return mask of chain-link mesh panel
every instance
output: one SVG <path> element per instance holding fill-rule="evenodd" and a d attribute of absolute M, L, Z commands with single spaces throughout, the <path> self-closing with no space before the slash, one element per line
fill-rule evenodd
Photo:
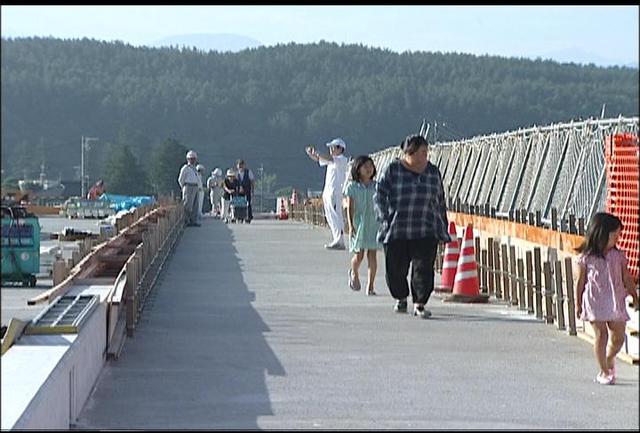
<path fill-rule="evenodd" d="M 449 146 L 437 146 L 442 156 L 438 167 L 440 171 L 443 180 L 451 165 L 450 163 L 452 159 L 452 154 L 453 146 L 447 145 Z"/>
<path fill-rule="evenodd" d="M 532 179 L 531 191 L 527 196 L 525 205 L 530 212 L 542 211 L 548 198 L 552 191 L 554 179 L 562 160 L 562 141 L 558 139 L 558 129 L 543 134 L 539 134 L 538 141 L 540 150 L 535 160 L 532 160 L 532 164 L 535 168 Z"/>
<path fill-rule="evenodd" d="M 574 171 L 580 167 L 581 151 L 584 151 L 583 143 L 579 136 L 578 131 L 571 129 L 566 131 L 562 139 L 568 141 L 566 154 L 559 175 L 555 189 L 551 192 L 552 196 L 550 206 L 543 218 L 550 218 L 552 208 L 554 208 L 561 212 L 572 187 L 571 183 L 574 179 Z"/>
<path fill-rule="evenodd" d="M 478 202 L 479 193 L 487 175 L 487 166 L 490 159 L 489 157 L 491 150 L 484 140 L 481 140 L 474 144 L 474 152 L 479 154 L 479 160 L 477 166 L 475 175 L 471 183 L 467 196 L 465 196 L 465 202 L 474 205 L 480 205 L 484 203 Z"/>
<path fill-rule="evenodd" d="M 467 145 L 470 149 L 470 159 L 467 166 L 466 172 L 463 177 L 459 195 L 461 202 L 471 204 L 469 200 L 469 193 L 473 185 L 476 183 L 479 176 L 478 169 L 479 163 L 481 159 L 482 147 L 480 142 L 474 142 Z"/>
<path fill-rule="evenodd" d="M 534 187 L 536 176 L 536 166 L 535 162 L 542 158 L 542 154 L 544 149 L 543 134 L 533 134 L 526 138 L 525 151 L 529 153 L 523 170 L 521 176 L 522 179 L 518 190 L 514 205 L 514 209 L 524 209 L 529 212 L 528 202 L 532 192 L 535 194 Z"/>
<path fill-rule="evenodd" d="M 498 209 L 500 208 L 499 203 L 507 174 L 508 169 L 513 150 L 508 144 L 509 144 L 507 140 L 496 139 L 499 147 L 498 156 L 498 167 L 496 171 L 495 182 L 490 192 L 489 202 L 491 207 Z"/>
<path fill-rule="evenodd" d="M 516 135 L 508 137 L 507 141 L 507 145 L 514 153 L 510 173 L 509 171 L 501 205 L 500 206 L 500 211 L 507 212 L 512 208 L 511 204 L 519 186 L 519 182 L 521 175 L 524 170 L 525 158 L 527 153 L 526 144 L 526 139 L 525 135 Z"/>
<path fill-rule="evenodd" d="M 585 155 L 577 177 L 575 186 L 567 207 L 563 213 L 562 218 L 566 218 L 569 214 L 573 214 L 578 218 L 582 217 L 587 218 L 591 207 L 594 201 L 599 179 L 604 168 L 604 142 L 594 135 L 591 136 L 587 143 L 582 143 L 585 148 Z"/>
<path fill-rule="evenodd" d="M 445 192 L 450 203 L 455 202 L 455 197 L 452 197 L 452 184 L 457 173 L 460 169 L 461 162 L 462 156 L 462 147 L 457 145 L 452 148 L 445 176 L 444 175 L 443 181 Z"/>
<path fill-rule="evenodd" d="M 461 152 L 457 168 L 456 168 L 454 176 L 452 178 L 450 185 L 450 189 L 446 191 L 448 196 L 455 202 L 459 197 L 460 186 L 461 186 L 463 179 L 463 174 L 471 155 L 471 147 L 469 143 L 465 143 L 461 148 Z"/>
<path fill-rule="evenodd" d="M 620 118 L 614 119 L 592 120 L 576 123 L 558 124 L 532 129 L 478 137 L 458 142 L 450 142 L 430 147 L 430 160 L 437 165 L 442 175 L 448 202 L 453 203 L 459 198 L 462 203 L 481 205 L 488 204 L 504 212 L 519 209 L 526 209 L 530 212 L 541 211 L 544 219 L 548 219 L 552 208 L 558 209 L 560 219 L 566 219 L 569 214 L 588 219 L 590 212 L 605 209 L 606 187 L 602 187 L 604 160 L 604 140 L 607 135 L 618 133 L 638 134 L 639 118 Z M 401 150 L 395 146 L 372 155 L 379 173 L 395 158 L 401 156 Z M 506 183 L 505 178 L 512 153 L 514 158 Z M 468 165 L 466 172 L 463 177 L 464 165 Z M 502 191 L 502 202 L 498 203 Z M 459 196 L 453 196 L 457 190 Z"/>
<path fill-rule="evenodd" d="M 477 204 L 482 205 L 489 203 L 491 198 L 490 196 L 495 184 L 496 175 L 500 165 L 500 147 L 498 142 L 494 140 L 486 140 L 484 144 L 488 149 L 488 162 L 484 179 L 480 187 L 480 191 L 478 195 Z"/>

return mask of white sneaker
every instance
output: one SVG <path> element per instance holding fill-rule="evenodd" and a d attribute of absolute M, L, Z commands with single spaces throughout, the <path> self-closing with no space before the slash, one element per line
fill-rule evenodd
<path fill-rule="evenodd" d="M 600 372 L 593 381 L 599 383 L 597 384 L 606 385 L 611 385 L 615 382 L 611 375 L 604 375 Z"/>
<path fill-rule="evenodd" d="M 414 307 L 413 315 L 418 317 L 420 318 L 427 319 L 431 316 L 431 312 L 423 307 L 421 309 L 417 307 Z"/>
<path fill-rule="evenodd" d="M 345 247 L 343 243 L 341 242 L 337 242 L 339 243 L 332 244 L 328 244 L 324 245 L 324 248 L 331 250 L 345 250 Z"/>

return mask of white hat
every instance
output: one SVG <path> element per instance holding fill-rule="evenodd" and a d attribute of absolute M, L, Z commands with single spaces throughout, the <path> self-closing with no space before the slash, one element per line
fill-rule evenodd
<path fill-rule="evenodd" d="M 196 170 L 199 171 L 204 171 L 205 167 L 201 164 L 199 164 L 196 166 Z"/>
<path fill-rule="evenodd" d="M 195 151 L 190 150 L 190 151 L 187 152 L 186 158 L 188 159 L 192 158 L 196 158 L 197 160 L 197 155 Z"/>
<path fill-rule="evenodd" d="M 212 172 L 213 175 L 217 176 L 221 176 L 222 174 L 222 170 L 219 168 L 215 168 Z"/>
<path fill-rule="evenodd" d="M 344 149 L 346 149 L 346 143 L 340 138 L 336 138 L 331 141 L 327 143 L 326 144 L 327 147 L 334 146 L 339 146 L 343 148 Z"/>
<path fill-rule="evenodd" d="M 235 170 L 234 170 L 230 168 L 230 169 L 227 170 L 226 175 L 227 176 L 236 176 L 236 174 Z"/>

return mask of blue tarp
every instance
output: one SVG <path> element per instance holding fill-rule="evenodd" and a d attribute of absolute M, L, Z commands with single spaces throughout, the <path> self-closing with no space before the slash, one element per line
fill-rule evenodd
<path fill-rule="evenodd" d="M 104 193 L 98 199 L 102 201 L 107 201 L 111 203 L 109 206 L 117 212 L 123 210 L 128 210 L 134 208 L 140 207 L 148 204 L 152 204 L 155 202 L 155 198 L 152 196 L 131 196 L 111 194 Z"/>

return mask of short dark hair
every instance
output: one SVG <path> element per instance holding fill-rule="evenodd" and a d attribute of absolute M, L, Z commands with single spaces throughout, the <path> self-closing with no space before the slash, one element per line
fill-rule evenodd
<path fill-rule="evenodd" d="M 412 155 L 417 151 L 419 147 L 424 146 L 428 146 L 428 142 L 424 136 L 418 134 L 414 134 L 406 137 L 400 145 L 401 148 L 405 154 Z"/>
<path fill-rule="evenodd" d="M 604 258 L 604 251 L 609 240 L 609 234 L 623 227 L 621 220 L 619 218 L 612 214 L 604 212 L 598 212 L 591 219 L 586 236 L 582 244 L 575 249 L 578 252 L 588 255 L 593 254 Z"/>
<path fill-rule="evenodd" d="M 373 172 L 372 179 L 374 179 L 376 174 L 377 174 L 377 170 L 375 164 L 373 160 L 370 156 L 366 155 L 359 155 L 352 163 L 350 172 L 351 180 L 356 182 L 360 182 L 360 175 L 359 171 L 362 166 L 367 162 L 371 162 L 373 166 Z"/>

